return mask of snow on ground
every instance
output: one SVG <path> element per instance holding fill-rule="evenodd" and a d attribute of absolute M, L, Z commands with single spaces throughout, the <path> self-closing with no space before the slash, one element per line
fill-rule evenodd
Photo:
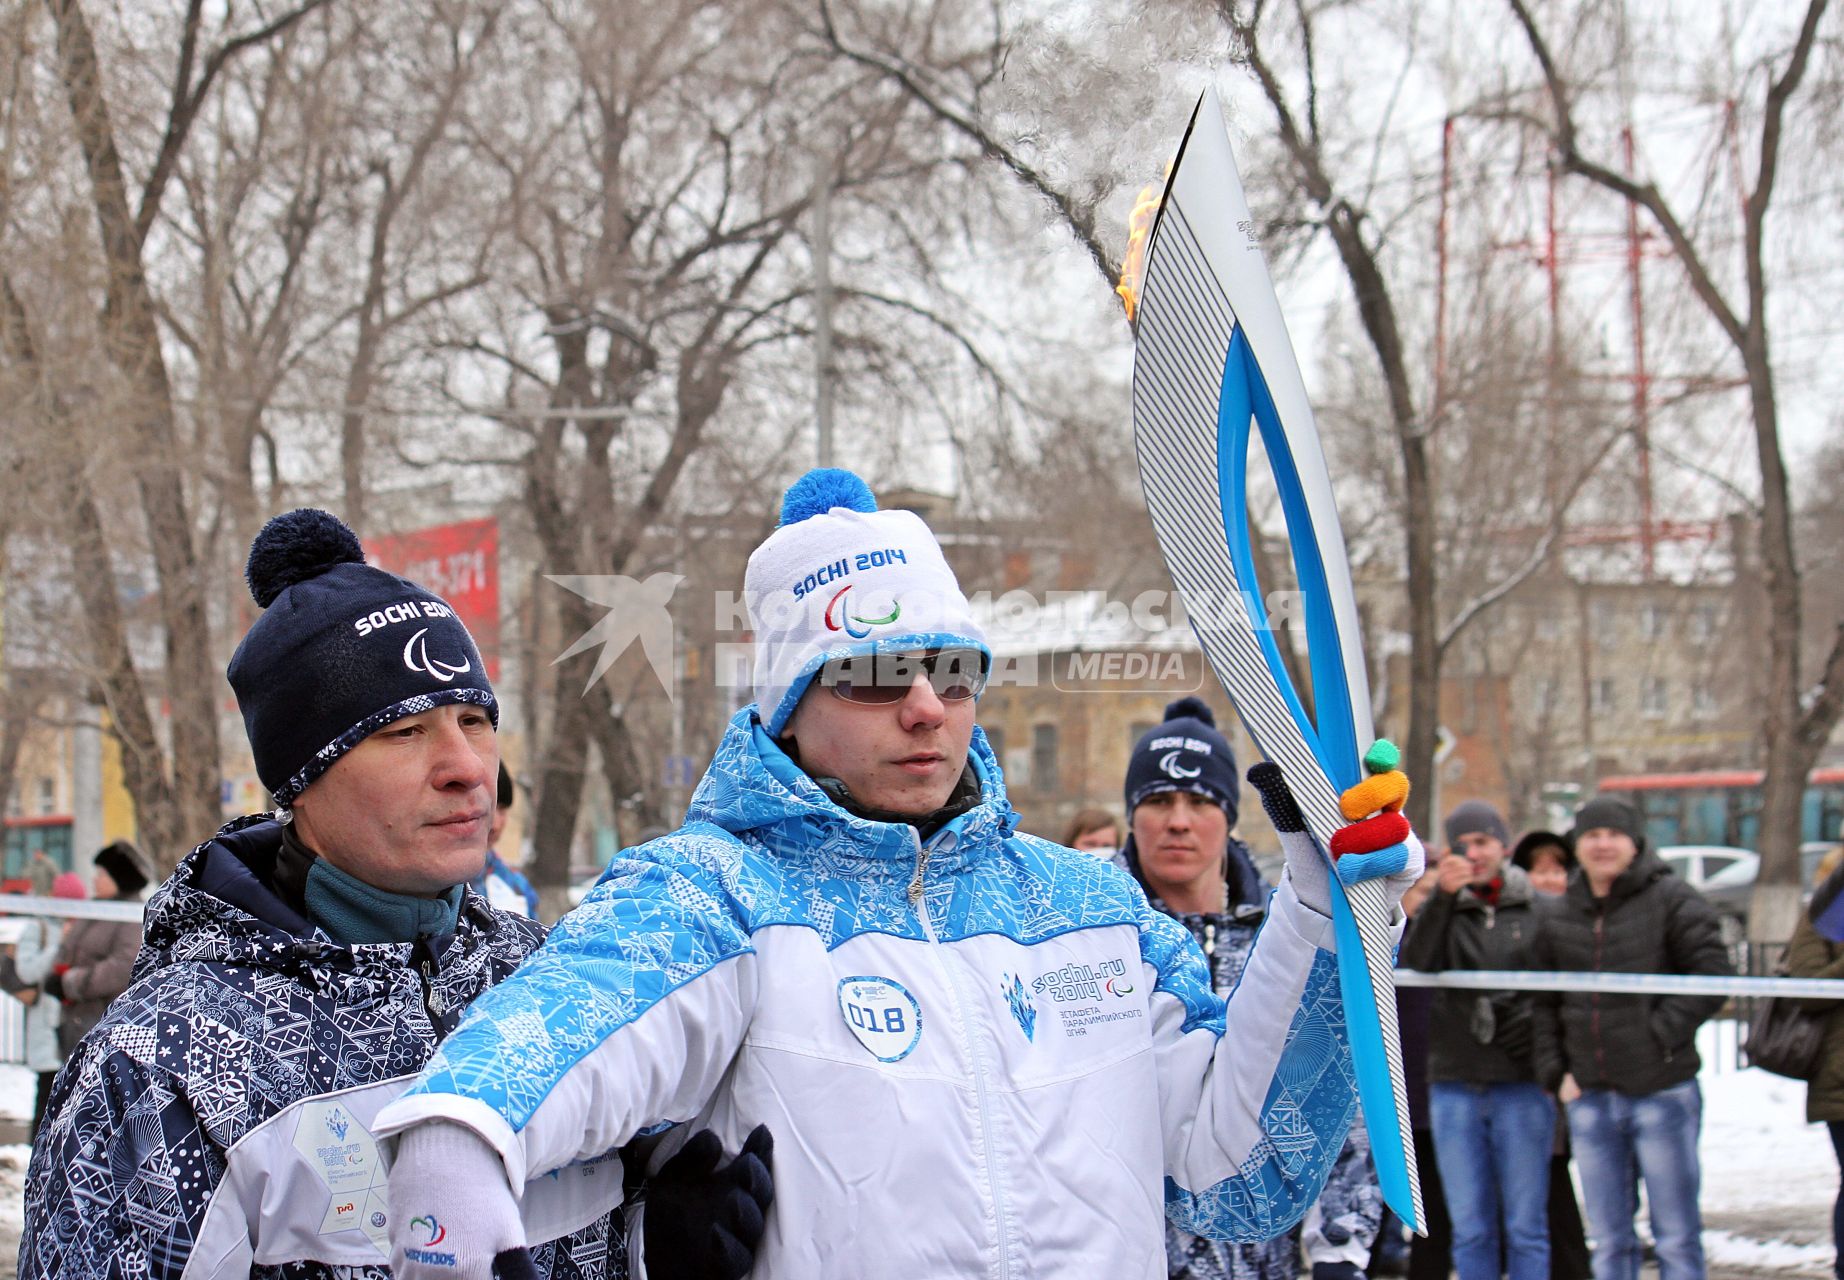
<path fill-rule="evenodd" d="M 1829 1213 L 1839 1185 L 1838 1165 L 1825 1126 L 1805 1123 L 1805 1084 L 1754 1069 L 1714 1071 L 1706 1067 L 1702 1080 L 1704 1113 L 1700 1146 L 1703 1168 L 1703 1202 L 1708 1210 L 1726 1212 L 1810 1210 L 1814 1227 L 1829 1227 Z"/>
<path fill-rule="evenodd" d="M 0 1118 L 13 1120 L 19 1123 L 29 1123 L 35 1102 L 37 1079 L 35 1074 L 20 1064 L 0 1064 Z"/>
<path fill-rule="evenodd" d="M 1736 1023 L 1707 1023 L 1698 1036 L 1703 1061 L 1702 1194 L 1707 1259 L 1711 1268 L 1829 1277 L 1832 1272 L 1831 1210 L 1839 1188 L 1839 1169 L 1825 1125 L 1805 1123 L 1805 1084 L 1751 1068 L 1736 1070 Z"/>
<path fill-rule="evenodd" d="M 1831 1275 L 1830 1214 L 1839 1184 L 1839 1170 L 1825 1127 L 1804 1122 L 1805 1085 L 1753 1069 L 1735 1070 L 1733 1023 L 1706 1025 L 1698 1040 L 1703 1059 L 1702 1200 L 1707 1226 L 1705 1241 L 1711 1272 L 1720 1276 L 1747 1273 L 1821 1277 Z M 29 1147 L 0 1144 L 0 1280 L 12 1276 L 22 1215 L 22 1193 Z M 0 1129 L 23 1125 L 30 1118 L 37 1078 L 22 1066 L 0 1063 Z"/>

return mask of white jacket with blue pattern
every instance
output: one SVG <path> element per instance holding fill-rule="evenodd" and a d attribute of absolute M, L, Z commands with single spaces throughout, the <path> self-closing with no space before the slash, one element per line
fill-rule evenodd
<path fill-rule="evenodd" d="M 1286 1231 L 1317 1197 L 1354 1113 L 1352 1074 L 1327 921 L 1280 888 L 1239 985 L 1226 1002 L 1213 992 L 1202 954 L 1181 925 L 1151 907 L 1131 877 L 1105 861 L 1017 833 L 996 760 L 976 729 L 972 756 L 984 799 L 922 844 L 913 827 L 862 820 L 837 807 L 767 736 L 748 707 L 732 723 L 679 831 L 618 855 L 594 890 L 515 974 L 478 999 L 411 1090 L 378 1118 L 381 1133 L 440 1117 L 472 1127 L 500 1152 L 515 1187 L 616 1147 L 655 1121 L 696 1121 L 735 1149 L 758 1122 L 774 1130 L 776 1201 L 754 1277 L 1165 1277 L 1164 1220 L 1198 1234 L 1254 1240 Z"/>

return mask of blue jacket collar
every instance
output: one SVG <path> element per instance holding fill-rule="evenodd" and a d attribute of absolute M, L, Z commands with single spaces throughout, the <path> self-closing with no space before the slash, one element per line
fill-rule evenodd
<path fill-rule="evenodd" d="M 710 823 L 740 837 L 751 838 L 783 857 L 871 859 L 913 861 L 916 851 L 916 830 L 908 825 L 872 821 L 849 813 L 832 800 L 768 735 L 752 704 L 733 718 L 688 806 L 687 823 Z M 982 801 L 952 821 L 930 841 L 948 860 L 965 860 L 1003 842 L 1016 829 L 1018 817 L 1009 805 L 999 764 L 982 730 L 974 728 L 969 758 L 981 785 Z"/>

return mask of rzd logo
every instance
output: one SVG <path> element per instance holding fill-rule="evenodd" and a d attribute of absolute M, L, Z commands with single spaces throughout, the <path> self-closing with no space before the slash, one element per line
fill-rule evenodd
<path fill-rule="evenodd" d="M 411 637 L 403 650 L 403 661 L 410 671 L 427 674 L 444 683 L 451 682 L 455 675 L 471 672 L 471 661 L 464 657 L 460 664 L 450 664 L 431 657 L 427 651 L 426 635 L 428 628 L 422 628 Z"/>

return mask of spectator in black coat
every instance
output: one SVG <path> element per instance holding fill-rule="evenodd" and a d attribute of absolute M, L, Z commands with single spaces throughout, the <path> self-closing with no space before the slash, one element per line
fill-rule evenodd
<path fill-rule="evenodd" d="M 1549 1235 L 1546 1214 L 1550 1148 L 1556 1123 L 1554 1098 L 1536 1083 L 1532 1069 L 1531 997 L 1521 992 L 1450 989 L 1437 994 L 1433 1012 L 1427 1077 L 1434 1143 L 1452 1220 L 1452 1258 L 1461 1280 L 1550 1280 Z M 1502 816 L 1491 804 L 1475 800 L 1458 805 L 1446 818 L 1447 852 L 1439 865 L 1436 891 L 1414 918 L 1401 949 L 1402 964 L 1425 972 L 1525 969 L 1538 927 L 1539 904 L 1523 871 L 1509 864 L 1508 828 Z"/>
<path fill-rule="evenodd" d="M 1538 1079 L 1567 1105 L 1570 1129 L 1595 1245 L 1595 1280 L 1637 1280 L 1641 1255 L 1633 1223 L 1636 1210 L 1633 1169 L 1644 1178 L 1662 1280 L 1702 1280 L 1706 1270 L 1700 1237 L 1698 1140 L 1701 1112 L 1695 1032 L 1723 1003 L 1721 997 L 1571 992 L 1539 996 L 1534 1027 Z M 1572 840 L 1579 867 L 1533 948 L 1533 968 L 1609 973 L 1730 975 L 1733 971 L 1714 910 L 1649 849 L 1639 812 L 1618 798 L 1596 797 L 1578 812 Z"/>

